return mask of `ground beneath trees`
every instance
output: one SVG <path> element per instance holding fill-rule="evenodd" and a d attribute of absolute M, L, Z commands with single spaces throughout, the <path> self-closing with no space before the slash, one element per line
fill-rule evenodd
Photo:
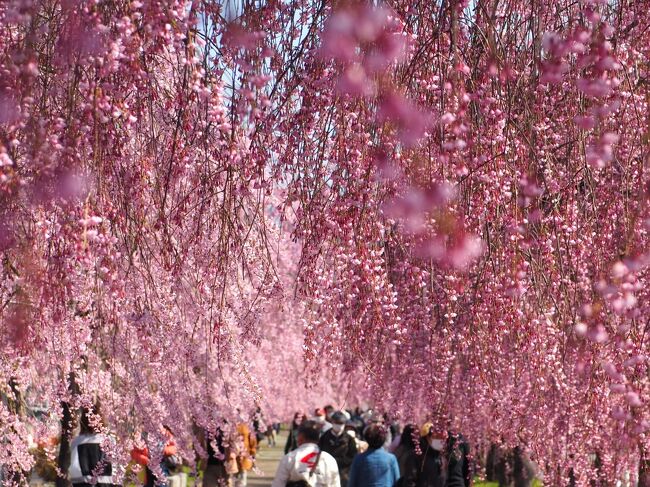
<path fill-rule="evenodd" d="M 261 441 L 261 446 L 258 453 L 256 465 L 259 473 L 251 472 L 249 476 L 248 487 L 270 487 L 277 468 L 277 466 L 284 453 L 283 451 L 286 440 L 286 436 L 282 434 L 277 438 L 275 447 L 269 447 L 265 439 Z"/>

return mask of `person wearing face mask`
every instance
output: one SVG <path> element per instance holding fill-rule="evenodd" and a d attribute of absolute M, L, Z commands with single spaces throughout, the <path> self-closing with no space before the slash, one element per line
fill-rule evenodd
<path fill-rule="evenodd" d="M 339 470 L 342 487 L 346 487 L 349 474 L 350 467 L 357 453 L 357 446 L 354 438 L 345 433 L 346 416 L 340 411 L 336 411 L 331 416 L 332 427 L 322 435 L 319 441 L 319 448 L 333 456 L 337 463 Z"/>
<path fill-rule="evenodd" d="M 314 412 L 313 420 L 320 428 L 321 434 L 323 434 L 329 430 L 333 425 L 327 420 L 326 411 L 322 408 L 317 408 Z"/>
<path fill-rule="evenodd" d="M 445 434 L 441 431 L 437 431 L 432 423 L 425 423 L 420 429 L 420 436 L 419 445 L 413 444 L 413 448 L 407 452 L 405 458 L 401 458 L 401 472 L 400 487 L 447 487 L 447 462 L 443 451 L 445 443 L 444 438 Z"/>
<path fill-rule="evenodd" d="M 421 456 L 418 462 L 418 470 L 416 487 L 469 487 L 471 482 L 471 472 L 468 461 L 469 451 L 469 445 L 461 435 L 452 433 L 436 427 L 431 423 L 425 423 L 420 430 L 421 438 L 420 444 Z"/>

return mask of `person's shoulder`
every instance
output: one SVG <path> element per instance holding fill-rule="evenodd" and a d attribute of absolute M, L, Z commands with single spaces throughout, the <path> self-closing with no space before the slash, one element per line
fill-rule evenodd
<path fill-rule="evenodd" d="M 392 453 L 388 452 L 385 448 L 381 447 L 374 450 L 372 451 L 378 456 L 394 456 Z"/>
<path fill-rule="evenodd" d="M 333 460 L 334 460 L 334 457 L 329 453 L 323 450 L 320 453 L 322 458 L 324 458 L 329 461 L 330 459 Z"/>
<path fill-rule="evenodd" d="M 105 438 L 103 434 L 80 434 L 73 439 L 70 446 L 74 446 L 82 444 L 87 444 L 96 443 L 100 444 L 103 443 Z"/>
<path fill-rule="evenodd" d="M 380 455 L 382 459 L 390 463 L 394 463 L 393 462 L 397 463 L 397 457 L 392 453 L 388 451 L 383 448 L 380 448 Z"/>
<path fill-rule="evenodd" d="M 336 461 L 332 455 L 325 451 L 321 451 L 320 454 L 321 454 L 321 458 L 327 463 L 332 464 L 332 463 L 336 464 Z"/>
<path fill-rule="evenodd" d="M 297 448 L 295 449 L 290 451 L 283 455 L 282 459 L 285 460 L 290 460 L 298 455 L 299 449 Z"/>

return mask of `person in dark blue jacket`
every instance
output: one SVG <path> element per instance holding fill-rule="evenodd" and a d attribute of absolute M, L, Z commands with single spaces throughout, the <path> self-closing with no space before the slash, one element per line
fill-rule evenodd
<path fill-rule="evenodd" d="M 394 487 L 400 476 L 399 467 L 396 457 L 382 448 L 387 437 L 387 430 L 385 426 L 378 424 L 371 424 L 366 429 L 364 433 L 364 438 L 368 443 L 369 447 L 367 451 L 355 457 L 351 467 L 348 483 L 348 487 Z"/>

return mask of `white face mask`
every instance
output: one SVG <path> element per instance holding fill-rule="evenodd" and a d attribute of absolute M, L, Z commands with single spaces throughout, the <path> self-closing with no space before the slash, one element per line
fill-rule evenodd
<path fill-rule="evenodd" d="M 431 448 L 437 451 L 441 451 L 444 447 L 444 443 L 442 439 L 430 438 L 428 442 Z"/>
<path fill-rule="evenodd" d="M 343 424 L 332 424 L 332 430 L 337 436 L 341 434 L 343 431 L 345 427 L 345 425 Z"/>
<path fill-rule="evenodd" d="M 319 423 L 321 423 L 321 424 L 325 422 L 325 416 L 316 416 L 314 420 Z"/>

